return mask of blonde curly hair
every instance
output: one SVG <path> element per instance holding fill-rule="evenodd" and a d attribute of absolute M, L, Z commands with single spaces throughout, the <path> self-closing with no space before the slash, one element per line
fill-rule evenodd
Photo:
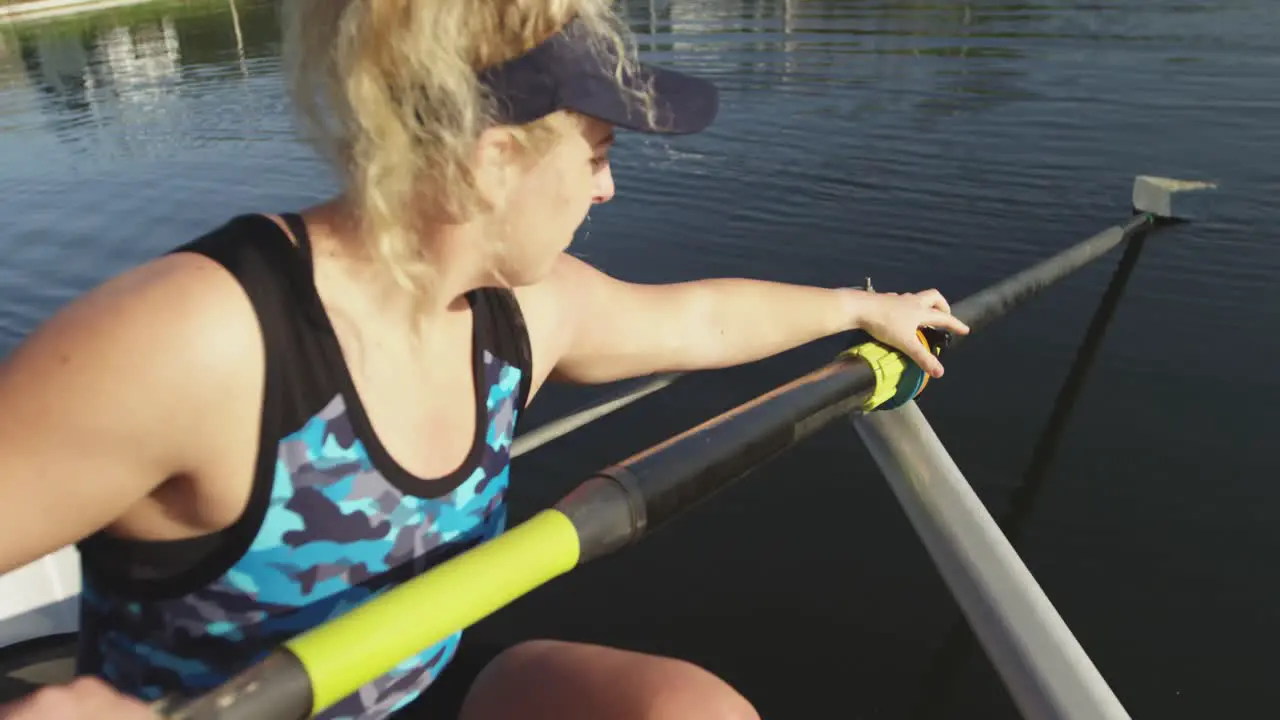
<path fill-rule="evenodd" d="M 289 88 L 305 135 L 332 162 L 357 213 L 371 255 L 382 261 L 398 283 L 414 292 L 428 293 L 434 276 L 429 250 L 417 239 L 424 203 L 430 201 L 430 212 L 453 221 L 465 219 L 482 207 L 469 162 L 480 132 L 500 121 L 479 77 L 480 71 L 529 51 L 576 17 L 602 61 L 609 61 L 620 92 L 636 95 L 653 121 L 653 101 L 647 89 L 630 88 L 622 79 L 636 73 L 637 63 L 629 31 L 606 0 L 286 0 L 282 9 Z M 543 152 L 575 118 L 562 111 L 517 129 L 517 140 L 531 153 Z"/>

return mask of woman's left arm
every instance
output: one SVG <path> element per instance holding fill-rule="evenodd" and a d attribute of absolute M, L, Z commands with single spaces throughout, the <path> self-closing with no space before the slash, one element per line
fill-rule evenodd
<path fill-rule="evenodd" d="M 670 284 L 635 284 L 618 280 L 567 254 L 559 260 L 546 289 L 553 299 L 555 334 L 559 339 L 550 378 L 574 383 L 602 383 L 661 372 L 720 368 L 756 361 L 830 335 L 862 328 L 878 339 L 902 350 L 933 375 L 941 375 L 942 366 L 916 339 L 916 328 L 929 325 L 964 335 L 969 329 L 951 315 L 945 299 L 935 290 L 915 294 L 871 293 L 849 288 L 833 289 L 746 279 L 712 279 Z"/>

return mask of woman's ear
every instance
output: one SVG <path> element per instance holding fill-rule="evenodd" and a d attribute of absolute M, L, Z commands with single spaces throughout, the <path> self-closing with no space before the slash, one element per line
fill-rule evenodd
<path fill-rule="evenodd" d="M 475 151 L 475 179 L 481 196 L 490 208 L 499 209 L 505 206 L 509 195 L 515 188 L 519 166 L 517 159 L 518 144 L 510 129 L 498 126 L 485 129 L 479 137 Z"/>

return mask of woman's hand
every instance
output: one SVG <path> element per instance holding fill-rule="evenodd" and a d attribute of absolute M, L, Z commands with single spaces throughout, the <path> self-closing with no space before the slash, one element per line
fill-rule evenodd
<path fill-rule="evenodd" d="M 951 314 L 949 304 L 937 289 L 932 289 L 921 292 L 903 294 L 883 292 L 869 292 L 850 288 L 844 290 L 845 303 L 854 321 L 854 326 L 867 332 L 881 342 L 900 350 L 934 378 L 942 377 L 944 370 L 942 364 L 921 342 L 916 331 L 922 327 L 931 327 L 967 336 L 970 328 Z"/>
<path fill-rule="evenodd" d="M 143 702 L 122 694 L 96 678 L 86 676 L 78 678 L 67 685 L 46 686 L 23 698 L 0 706 L 0 720 L 122 720 L 156 720 L 156 717 Z"/>

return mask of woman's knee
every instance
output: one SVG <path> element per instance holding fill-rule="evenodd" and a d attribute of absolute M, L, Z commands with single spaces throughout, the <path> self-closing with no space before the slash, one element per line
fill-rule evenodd
<path fill-rule="evenodd" d="M 521 717 L 551 717 L 564 718 L 607 717 L 622 720 L 661 720 L 696 717 L 705 720 L 758 720 L 759 716 L 749 701 L 725 681 L 701 667 L 682 660 L 593 645 L 546 640 L 524 642 L 503 652 L 479 674 L 465 703 L 462 717 L 466 720 L 498 720 L 518 710 Z"/>
<path fill-rule="evenodd" d="M 671 668 L 671 672 L 663 684 L 656 684 L 648 687 L 643 700 L 644 713 L 639 716 L 647 720 L 675 720 L 679 718 L 696 718 L 708 720 L 759 720 L 759 716 L 752 704 L 727 682 L 707 671 L 691 664 Z"/>
<path fill-rule="evenodd" d="M 646 656 L 646 661 L 655 665 L 655 670 L 638 689 L 646 702 L 647 712 L 643 717 L 655 720 L 671 718 L 704 718 L 708 720 L 758 720 L 758 715 L 750 702 L 725 680 L 705 669 L 690 662 L 673 658 Z"/>

